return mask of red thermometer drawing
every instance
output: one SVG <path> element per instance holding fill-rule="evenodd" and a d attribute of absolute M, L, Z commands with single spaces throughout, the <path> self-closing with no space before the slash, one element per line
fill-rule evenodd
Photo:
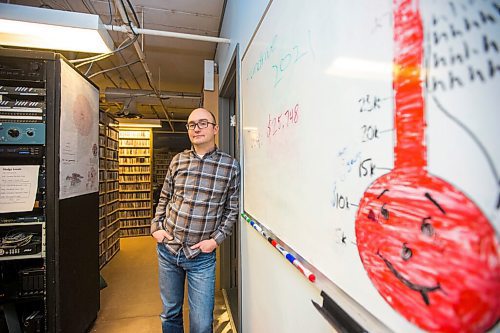
<path fill-rule="evenodd" d="M 500 317 L 500 270 L 499 247 L 494 228 L 473 201 L 449 183 L 427 172 L 427 153 L 425 139 L 425 108 L 422 85 L 423 43 L 423 26 L 417 0 L 394 0 L 394 58 L 393 87 L 395 95 L 395 117 L 396 141 L 394 149 L 394 169 L 376 180 L 369 186 L 360 202 L 355 225 L 358 250 L 365 269 L 373 284 L 381 295 L 392 307 L 409 321 L 423 329 L 434 332 L 483 332 L 495 325 Z"/>

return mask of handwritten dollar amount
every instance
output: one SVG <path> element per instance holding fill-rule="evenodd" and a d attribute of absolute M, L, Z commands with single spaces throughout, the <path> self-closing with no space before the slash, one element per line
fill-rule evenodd
<path fill-rule="evenodd" d="M 299 115 L 300 109 L 299 104 L 296 104 L 295 106 L 276 116 L 272 117 L 269 114 L 268 120 L 267 133 L 267 137 L 270 138 L 275 135 L 282 130 L 287 128 L 293 125 L 298 123 L 299 119 Z"/>

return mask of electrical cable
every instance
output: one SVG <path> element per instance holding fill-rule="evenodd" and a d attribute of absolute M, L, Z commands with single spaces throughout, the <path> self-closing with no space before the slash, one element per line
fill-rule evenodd
<path fill-rule="evenodd" d="M 132 22 L 129 17 L 128 14 L 126 7 L 123 1 L 124 0 L 120 0 L 121 3 L 127 20 L 127 22 L 134 35 L 138 35 L 138 33 L 136 33 L 133 27 Z"/>
<path fill-rule="evenodd" d="M 123 0 L 120 0 L 124 9 L 125 14 L 130 28 L 135 37 L 133 41 L 122 48 L 119 47 L 124 44 L 123 43 L 116 49 L 111 52 L 90 57 L 86 58 L 70 60 L 69 62 L 73 64 L 82 62 L 86 62 L 75 66 L 78 68 L 83 65 L 93 61 L 99 61 L 103 59 L 108 57 L 113 54 L 120 51 L 134 43 L 139 35 L 135 30 L 129 17 Z M 136 19 L 137 20 L 137 16 L 133 7 L 131 7 L 130 7 Z M 110 0 L 107 1 L 110 7 Z M 131 6 L 129 0 L 127 0 L 130 6 Z M 137 21 L 139 27 L 140 27 L 139 21 Z"/>
<path fill-rule="evenodd" d="M 140 62 L 140 60 L 137 60 L 137 61 L 125 64 L 111 68 L 99 71 L 94 73 L 89 76 L 87 76 L 88 69 L 86 73 L 85 72 L 85 77 L 86 75 L 88 79 L 90 79 L 95 76 L 110 71 L 128 66 L 130 66 Z M 89 68 L 90 70 L 90 67 Z"/>
<path fill-rule="evenodd" d="M 140 22 L 137 16 L 137 14 L 130 1 L 131 0 L 126 0 L 132 12 L 137 23 L 137 25 L 140 29 L 141 27 Z"/>
<path fill-rule="evenodd" d="M 113 19 L 113 15 L 111 5 L 111 0 L 108 0 L 108 4 L 109 8 L 110 18 L 109 25 L 112 25 Z"/>
<path fill-rule="evenodd" d="M 94 61 L 90 63 L 90 65 L 84 74 L 84 76 L 87 76 L 93 66 L 93 65 L 95 61 Z"/>
<path fill-rule="evenodd" d="M 116 49 L 109 53 L 104 54 L 97 56 L 81 59 L 70 61 L 71 63 L 75 63 L 83 61 L 85 62 L 83 62 L 74 66 L 78 68 L 86 64 L 102 60 L 128 47 L 134 43 L 137 39 L 139 35 L 135 35 L 133 39 L 127 39 L 123 41 L 120 45 L 124 46 L 120 46 Z M 126 45 L 122 45 L 128 40 L 129 41 Z"/>
<path fill-rule="evenodd" d="M 119 51 L 120 47 L 129 39 L 125 39 L 118 47 L 118 48 L 110 52 L 93 56 L 85 58 L 70 60 L 69 62 L 73 64 L 81 62 L 90 61 L 102 58 L 105 58 Z M 76 65 L 77 68 L 80 65 Z"/>

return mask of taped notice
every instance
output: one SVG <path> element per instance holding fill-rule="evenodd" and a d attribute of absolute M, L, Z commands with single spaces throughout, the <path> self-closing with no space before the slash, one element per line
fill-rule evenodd
<path fill-rule="evenodd" d="M 34 206 L 38 185 L 39 165 L 11 165 L 7 166 L 0 166 L 0 213 L 18 212 L 31 211 Z"/>

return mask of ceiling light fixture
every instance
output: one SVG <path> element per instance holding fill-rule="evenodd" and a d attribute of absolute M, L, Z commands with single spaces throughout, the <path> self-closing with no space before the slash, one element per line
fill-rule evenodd
<path fill-rule="evenodd" d="M 110 53 L 114 48 L 112 39 L 97 15 L 18 5 L 0 3 L 0 44 L 9 46 L 85 52 L 92 53 Z"/>

